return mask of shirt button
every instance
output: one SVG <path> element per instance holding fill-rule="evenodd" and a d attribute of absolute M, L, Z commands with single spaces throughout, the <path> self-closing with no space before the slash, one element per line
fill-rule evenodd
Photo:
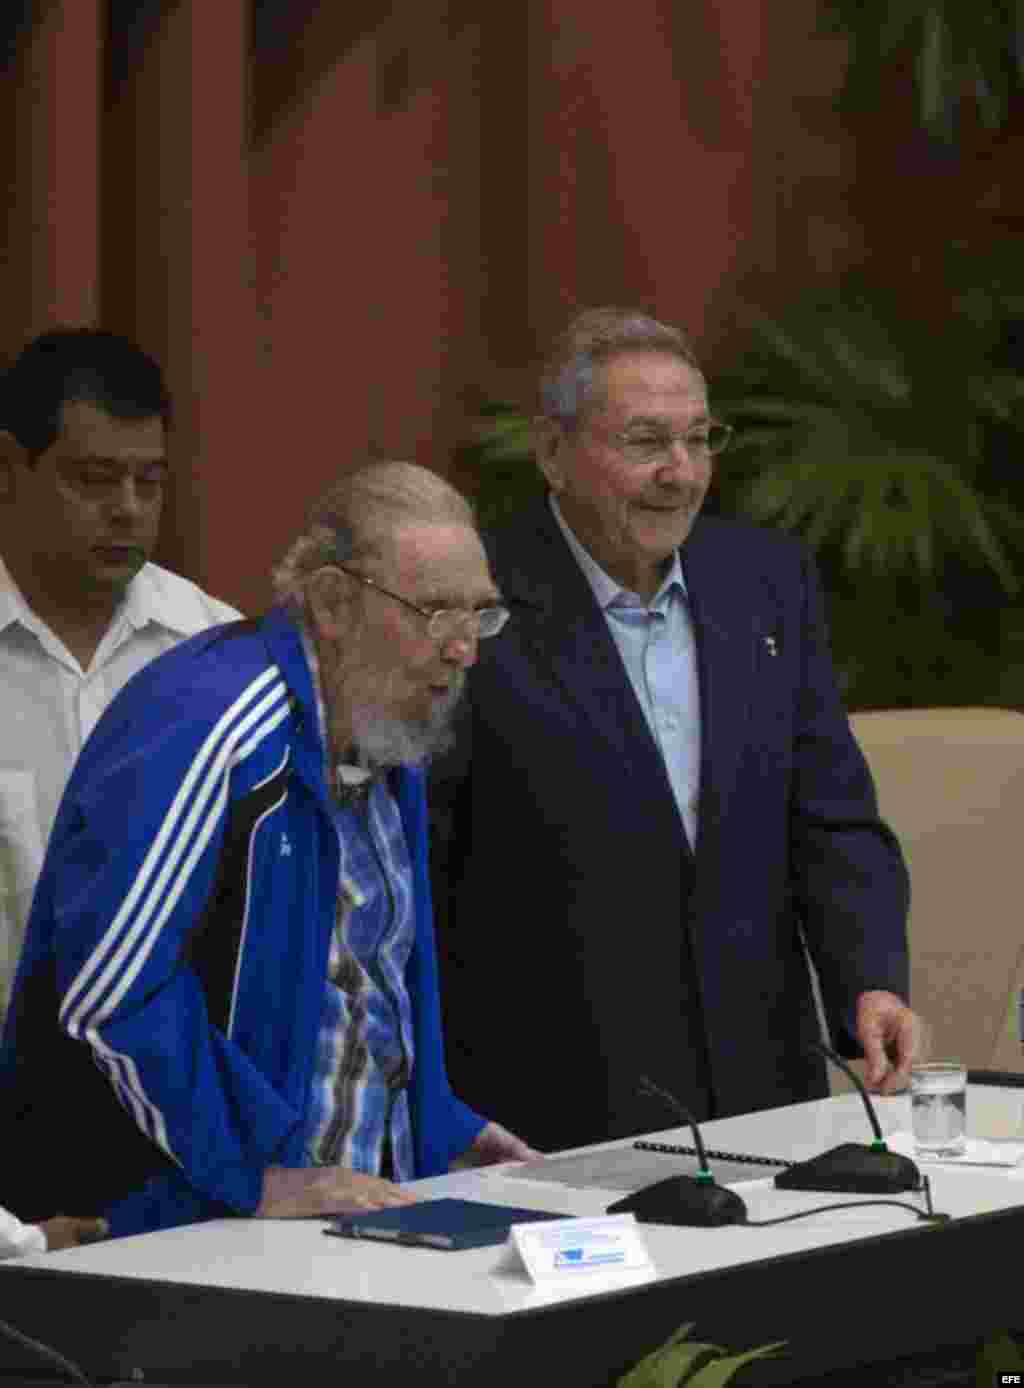
<path fill-rule="evenodd" d="M 672 732 L 676 731 L 678 724 L 678 720 L 673 716 L 666 716 L 663 720 L 663 724 L 667 731 Z"/>

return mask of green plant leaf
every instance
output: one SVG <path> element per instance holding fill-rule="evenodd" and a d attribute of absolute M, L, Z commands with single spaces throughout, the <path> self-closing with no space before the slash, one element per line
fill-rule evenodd
<path fill-rule="evenodd" d="M 762 1346 L 737 1354 L 730 1354 L 720 1346 L 688 1340 L 694 1323 L 687 1323 L 677 1329 L 664 1344 L 648 1355 L 618 1380 L 617 1388 L 717 1388 L 728 1383 L 735 1373 L 747 1363 L 778 1353 L 786 1342 Z"/>
<path fill-rule="evenodd" d="M 532 463 L 533 451 L 529 438 L 509 431 L 504 435 L 495 435 L 481 447 L 481 459 L 485 464 L 509 460 L 521 460 Z"/>
<path fill-rule="evenodd" d="M 979 1350 L 976 1366 L 976 1382 L 979 1388 L 990 1388 L 997 1380 L 998 1372 L 1024 1372 L 1024 1353 L 1006 1331 L 987 1340 Z"/>
<path fill-rule="evenodd" d="M 1015 557 L 1022 548 L 998 509 L 1009 484 L 986 464 L 991 429 L 1018 435 L 1024 448 L 1024 383 L 1018 373 L 990 363 L 1017 284 L 1024 303 L 1024 272 L 1007 250 L 990 266 L 973 263 L 979 279 L 970 314 L 965 311 L 940 338 L 918 327 L 865 282 L 851 281 L 829 297 L 807 297 L 779 323 L 754 316 L 751 348 L 715 387 L 716 408 L 736 427 L 735 441 L 716 469 L 716 496 L 723 510 L 798 533 L 817 551 L 831 550 L 848 574 L 909 572 L 931 582 L 951 557 L 991 573 L 1006 593 L 1018 591 Z M 971 284 L 968 261 L 950 253 L 960 287 Z"/>
<path fill-rule="evenodd" d="M 954 114 L 961 97 L 972 91 L 983 123 L 993 130 L 1005 123 L 1013 94 L 1021 90 L 1024 61 L 1019 48 L 1019 7 L 1004 0 L 825 0 L 821 21 L 828 32 L 847 34 L 852 52 L 841 102 L 846 109 L 869 110 L 876 104 L 880 71 L 890 63 L 907 64 L 915 73 L 920 123 L 933 134 L 951 140 L 955 134 Z"/>
<path fill-rule="evenodd" d="M 917 75 L 921 120 L 927 129 L 942 130 L 947 122 L 947 108 L 951 99 L 955 97 L 956 68 L 950 40 L 949 26 L 940 6 L 928 7 L 923 17 L 923 34 L 917 60 Z"/>
<path fill-rule="evenodd" d="M 969 396 L 976 409 L 983 415 L 1004 422 L 1010 422 L 1024 413 L 1024 378 L 1009 371 L 998 371 L 986 378 L 969 378 L 968 383 Z"/>
<path fill-rule="evenodd" d="M 744 1352 L 721 1357 L 708 1363 L 687 1381 L 687 1388 L 724 1388 L 739 1370 L 748 1364 L 769 1357 L 777 1357 L 788 1342 L 782 1341 L 748 1350 Z"/>
<path fill-rule="evenodd" d="M 688 1342 L 689 1333 L 694 1329 L 694 1323 L 685 1323 L 674 1332 L 667 1341 L 642 1359 L 620 1379 L 617 1388 L 676 1388 L 681 1380 L 680 1375 L 704 1361 L 710 1347 L 696 1342 Z"/>

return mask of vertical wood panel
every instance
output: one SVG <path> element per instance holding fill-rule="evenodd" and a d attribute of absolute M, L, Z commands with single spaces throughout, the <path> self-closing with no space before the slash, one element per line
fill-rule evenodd
<path fill-rule="evenodd" d="M 98 205 L 99 118 L 102 35 L 100 0 L 48 0 L 12 38 L 9 65 L 3 74 L 2 127 L 6 133 L 3 166 L 8 191 L 5 248 L 0 274 L 0 296 L 4 305 L 1 345 L 8 355 L 16 353 L 25 340 L 57 322 L 87 323 L 95 320 L 98 304 L 99 244 Z"/>
<path fill-rule="evenodd" d="M 710 332 L 748 258 L 752 202 L 751 135 L 753 94 L 761 78 L 761 4 L 682 6 L 662 0 L 632 0 L 628 26 L 614 8 L 594 6 L 583 0 L 536 0 L 531 41 L 530 85 L 531 105 L 530 266 L 531 318 L 543 343 L 577 307 L 611 302 L 640 304 L 685 327 L 699 343 Z"/>
<path fill-rule="evenodd" d="M 254 73 L 253 246 L 262 349 L 277 416 L 267 424 L 275 455 L 288 458 L 288 477 L 273 513 L 260 519 L 262 542 L 284 543 L 313 494 L 370 455 L 412 458 L 445 471 L 451 444 L 460 433 L 461 395 L 467 372 L 479 370 L 481 297 L 479 100 L 476 65 L 478 30 L 471 17 L 437 1 L 319 12 L 290 37 L 273 73 Z"/>
<path fill-rule="evenodd" d="M 148 23 L 112 34 L 105 139 L 111 158 L 104 180 L 105 319 L 111 326 L 132 336 L 162 361 L 174 399 L 173 478 L 157 557 L 223 597 L 251 606 L 261 593 L 264 556 L 251 550 L 245 521 L 248 510 L 273 507 L 279 480 L 259 468 L 258 443 L 263 402 L 250 257 L 248 145 L 248 5 L 245 0 L 180 0 L 148 15 Z"/>

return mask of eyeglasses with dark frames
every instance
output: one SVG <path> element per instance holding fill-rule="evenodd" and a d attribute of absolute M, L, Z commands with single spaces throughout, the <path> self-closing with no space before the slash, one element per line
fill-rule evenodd
<path fill-rule="evenodd" d="M 380 593 L 391 598 L 426 619 L 428 636 L 441 644 L 466 632 L 476 639 L 485 639 L 497 635 L 504 627 L 510 615 L 506 607 L 498 605 L 479 609 L 425 608 L 383 586 L 371 578 L 342 564 L 335 563 L 327 567 L 335 568 Z"/>

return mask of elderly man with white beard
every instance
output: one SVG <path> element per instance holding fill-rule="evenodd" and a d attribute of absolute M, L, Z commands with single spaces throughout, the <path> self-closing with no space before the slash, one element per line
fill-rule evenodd
<path fill-rule="evenodd" d="M 427 864 L 423 766 L 448 743 L 450 719 L 480 639 L 497 634 L 507 619 L 466 501 L 435 474 L 409 464 L 384 462 L 351 473 L 323 498 L 274 575 L 278 604 L 260 620 L 232 623 L 195 637 L 143 670 L 110 706 L 75 769 L 60 809 L 33 908 L 0 1058 L 0 1098 L 8 1123 L 4 1197 L 24 1219 L 46 1208 L 56 1187 L 67 1204 L 101 1213 L 114 1236 L 231 1214 L 281 1217 L 385 1206 L 413 1199 L 401 1183 L 445 1171 L 454 1161 L 482 1163 L 535 1156 L 525 1143 L 453 1096 L 444 1069 Z"/>

